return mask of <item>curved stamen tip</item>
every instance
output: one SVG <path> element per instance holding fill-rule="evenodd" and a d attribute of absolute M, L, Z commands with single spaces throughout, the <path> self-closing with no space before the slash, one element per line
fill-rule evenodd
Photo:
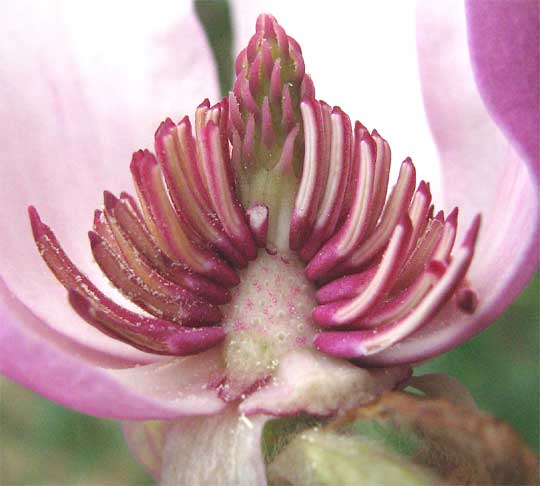
<path fill-rule="evenodd" d="M 91 248 L 95 248 L 98 245 L 102 244 L 103 240 L 97 233 L 91 230 L 89 231 L 88 232 L 88 237 L 90 242 Z"/>
<path fill-rule="evenodd" d="M 197 106 L 197 110 L 201 109 L 202 108 L 210 108 L 210 102 L 208 98 L 206 98 Z"/>
<path fill-rule="evenodd" d="M 113 211 L 118 201 L 118 198 L 113 194 L 109 191 L 105 190 L 103 194 L 104 205 L 107 210 L 111 212 Z"/>
<path fill-rule="evenodd" d="M 454 208 L 450 213 L 447 218 L 446 221 L 454 226 L 457 226 L 457 223 L 459 211 L 458 207 L 454 207 Z"/>
<path fill-rule="evenodd" d="M 43 228 L 43 224 L 41 220 L 38 211 L 33 205 L 29 205 L 27 209 L 31 225 L 33 236 L 36 241 L 40 239 L 44 234 Z"/>

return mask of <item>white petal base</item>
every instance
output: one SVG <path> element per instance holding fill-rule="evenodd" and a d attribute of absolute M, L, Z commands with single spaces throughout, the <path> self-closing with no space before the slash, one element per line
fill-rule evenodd
<path fill-rule="evenodd" d="M 248 418 L 237 414 L 236 407 L 231 407 L 220 414 L 210 417 L 197 417 L 178 420 L 169 429 L 166 436 L 162 459 L 161 486 L 175 486 L 182 485 L 197 486 L 201 485 L 224 486 L 266 486 L 265 468 L 261 445 L 261 432 L 268 418 L 261 415 Z"/>

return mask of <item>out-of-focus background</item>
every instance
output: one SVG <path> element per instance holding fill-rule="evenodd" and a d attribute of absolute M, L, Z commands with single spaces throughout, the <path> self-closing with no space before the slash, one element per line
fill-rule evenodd
<path fill-rule="evenodd" d="M 131 457 L 123 440 L 119 423 L 92 418 L 66 409 L 46 400 L 23 388 L 0 377 L 0 485 L 78 485 L 82 486 L 135 485 L 153 484 L 153 481 Z M 531 447 L 538 452 L 539 446 L 540 389 L 539 385 L 540 341 L 539 279 L 537 275 L 522 294 L 498 321 L 482 334 L 463 346 L 421 367 L 416 371 L 447 373 L 457 378 L 469 388 L 480 408 L 511 424 Z M 231 37 L 229 11 L 225 0 L 196 1 L 198 11 L 204 23 L 209 26 L 208 35 L 219 60 L 221 86 L 225 92 L 231 81 Z"/>

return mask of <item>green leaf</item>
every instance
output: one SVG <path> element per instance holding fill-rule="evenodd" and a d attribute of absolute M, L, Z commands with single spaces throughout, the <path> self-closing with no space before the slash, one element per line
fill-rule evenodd
<path fill-rule="evenodd" d="M 196 12 L 204 28 L 217 65 L 217 70 L 220 84 L 220 88 L 222 95 L 226 95 L 232 87 L 233 73 L 233 57 L 232 48 L 233 38 L 229 3 L 225 0 L 194 0 Z"/>

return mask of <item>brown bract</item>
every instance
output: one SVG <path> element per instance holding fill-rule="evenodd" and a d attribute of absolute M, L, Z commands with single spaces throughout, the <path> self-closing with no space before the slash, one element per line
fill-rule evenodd
<path fill-rule="evenodd" d="M 486 413 L 463 408 L 440 399 L 428 399 L 402 392 L 389 392 L 371 404 L 350 411 L 327 426 L 328 430 L 337 432 L 358 421 L 374 421 L 417 436 L 422 444 L 415 452 L 411 458 L 414 463 L 434 470 L 445 483 L 465 485 L 528 485 L 539 484 L 540 472 L 538 458 L 509 425 Z"/>

